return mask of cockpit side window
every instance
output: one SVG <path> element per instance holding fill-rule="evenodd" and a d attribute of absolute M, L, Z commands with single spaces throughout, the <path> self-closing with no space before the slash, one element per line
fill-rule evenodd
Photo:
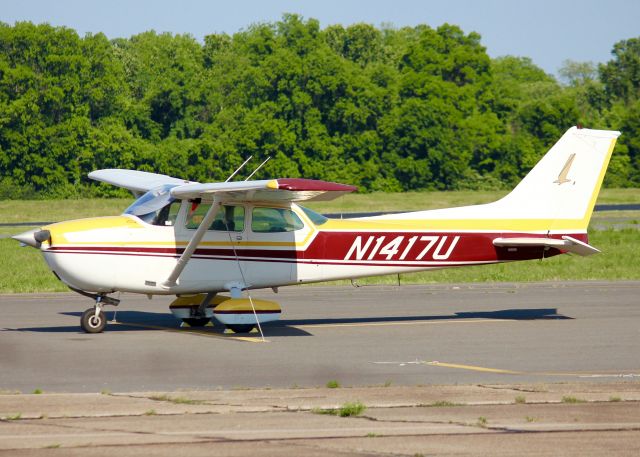
<path fill-rule="evenodd" d="M 214 220 L 208 230 L 221 231 L 227 231 L 242 232 L 244 229 L 245 211 L 243 206 L 225 205 L 218 211 Z M 202 204 L 192 203 L 192 205 L 186 219 L 186 229 L 197 229 L 204 218 L 211 205 L 209 204 Z"/>
<path fill-rule="evenodd" d="M 304 228 L 304 224 L 297 215 L 291 210 L 287 208 L 277 208 L 255 207 L 252 212 L 251 228 L 253 232 L 260 233 L 292 232 Z"/>

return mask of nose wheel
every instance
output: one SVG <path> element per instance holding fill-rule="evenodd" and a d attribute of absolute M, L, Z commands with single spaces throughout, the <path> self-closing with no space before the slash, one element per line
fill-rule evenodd
<path fill-rule="evenodd" d="M 84 311 L 81 317 L 81 328 L 87 333 L 102 333 L 107 323 L 105 314 L 99 306 L 94 307 L 96 308 L 90 308 Z"/>

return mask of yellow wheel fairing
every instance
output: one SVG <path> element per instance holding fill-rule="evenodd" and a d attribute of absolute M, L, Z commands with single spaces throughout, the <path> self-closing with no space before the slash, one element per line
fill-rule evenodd
<path fill-rule="evenodd" d="M 214 309 L 214 317 L 222 323 L 228 326 L 240 326 L 256 324 L 256 316 L 259 323 L 262 323 L 274 321 L 279 319 L 281 314 L 281 309 L 278 303 L 269 300 L 253 299 L 253 307 L 250 299 L 244 298 L 233 298 L 223 302 Z"/>
<path fill-rule="evenodd" d="M 199 294 L 195 295 L 186 295 L 178 297 L 168 306 L 172 309 L 177 308 L 190 308 L 199 306 L 204 300 L 207 294 Z M 220 304 L 225 301 L 231 299 L 228 296 L 216 295 L 211 301 L 207 307 L 214 307 Z"/>
<path fill-rule="evenodd" d="M 225 300 L 215 308 L 214 313 L 218 314 L 239 313 L 253 313 L 253 309 L 251 305 L 251 301 L 247 298 L 238 298 L 232 299 L 230 298 Z M 273 301 L 258 299 L 252 299 L 256 313 L 280 313 L 281 311 L 279 304 Z"/>

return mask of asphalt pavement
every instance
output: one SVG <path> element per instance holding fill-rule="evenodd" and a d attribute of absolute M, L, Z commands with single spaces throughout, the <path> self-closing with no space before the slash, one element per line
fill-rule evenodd
<path fill-rule="evenodd" d="M 253 296 L 279 301 L 283 309 L 282 321 L 264 325 L 266 343 L 256 334 L 243 335 L 225 334 L 221 325 L 199 329 L 183 329 L 167 310 L 172 297 L 148 298 L 124 293 L 116 316 L 109 307 L 108 318 L 115 319 L 102 334 L 90 335 L 79 330 L 80 313 L 93 304 L 87 298 L 73 294 L 0 295 L 0 389 L 28 393 L 38 389 L 47 392 L 88 392 L 173 391 L 183 389 L 217 389 L 311 387 L 335 381 L 343 386 L 566 382 L 640 380 L 640 282 L 560 282 L 535 284 L 496 284 L 344 287 L 312 286 L 281 288 L 279 294 L 257 290 Z"/>

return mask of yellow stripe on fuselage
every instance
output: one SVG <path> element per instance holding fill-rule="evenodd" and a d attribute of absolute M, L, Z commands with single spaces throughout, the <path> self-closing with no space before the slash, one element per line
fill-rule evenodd
<path fill-rule="evenodd" d="M 502 219 L 412 220 L 382 220 L 378 221 L 330 219 L 319 227 L 315 227 L 309 222 L 311 229 L 305 239 L 299 242 L 285 241 L 201 241 L 200 247 L 223 247 L 232 245 L 242 247 L 298 247 L 305 246 L 317 231 L 337 232 L 380 232 L 434 231 L 505 232 L 509 231 L 518 232 L 545 231 L 553 224 L 555 230 L 581 231 L 581 220 L 521 219 L 523 220 Z M 95 239 L 88 241 L 70 241 L 64 234 L 69 233 L 95 230 L 144 229 L 148 227 L 132 218 L 123 216 L 75 220 L 53 224 L 45 228 L 52 232 L 52 240 L 54 244 L 75 245 L 105 245 L 185 247 L 189 240 L 168 240 L 164 241 L 138 240 L 125 241 L 126 239 L 102 241 Z"/>
<path fill-rule="evenodd" d="M 108 217 L 101 217 L 73 220 L 56 223 L 43 227 L 51 232 L 51 239 L 54 244 L 73 245 L 112 245 L 116 244 L 120 246 L 154 246 L 183 247 L 188 244 L 188 240 L 177 240 L 157 241 L 143 240 L 125 241 L 124 239 L 116 241 L 111 240 L 107 241 L 92 240 L 88 241 L 71 241 L 64 235 L 71 233 L 96 230 L 141 229 L 150 229 L 162 227 L 151 227 L 142 223 L 131 217 L 125 216 L 110 216 Z M 298 242 L 288 241 L 203 241 L 198 245 L 205 247 L 223 246 L 268 247 L 294 247 L 305 246 L 318 231 L 312 222 L 305 218 L 310 229 L 306 237 Z"/>
<path fill-rule="evenodd" d="M 51 234 L 51 240 L 53 244 L 101 244 L 95 243 L 71 242 L 66 236 L 67 233 L 73 233 L 96 230 L 138 229 L 144 228 L 144 225 L 133 218 L 122 216 L 107 216 L 100 217 L 80 219 L 65 221 L 52 224 L 43 227 L 43 229 L 49 230 Z M 106 244 L 113 244 L 113 242 L 109 242 Z"/>
<path fill-rule="evenodd" d="M 79 232 L 88 230 L 126 228 L 144 228 L 144 225 L 133 218 L 124 216 L 106 216 L 104 217 L 100 217 L 70 220 L 56 223 L 43 227 L 44 229 L 56 231 L 73 232 Z"/>
<path fill-rule="evenodd" d="M 568 219 L 564 220 L 544 219 L 435 219 L 408 219 L 406 220 L 388 220 L 378 221 L 356 220 L 330 220 L 321 226 L 321 230 L 332 231 L 399 231 L 403 232 L 410 231 L 431 231 L 431 230 L 456 232 L 461 231 L 484 232 L 520 232 L 547 231 L 553 222 L 554 230 L 581 231 L 582 219 Z"/>

